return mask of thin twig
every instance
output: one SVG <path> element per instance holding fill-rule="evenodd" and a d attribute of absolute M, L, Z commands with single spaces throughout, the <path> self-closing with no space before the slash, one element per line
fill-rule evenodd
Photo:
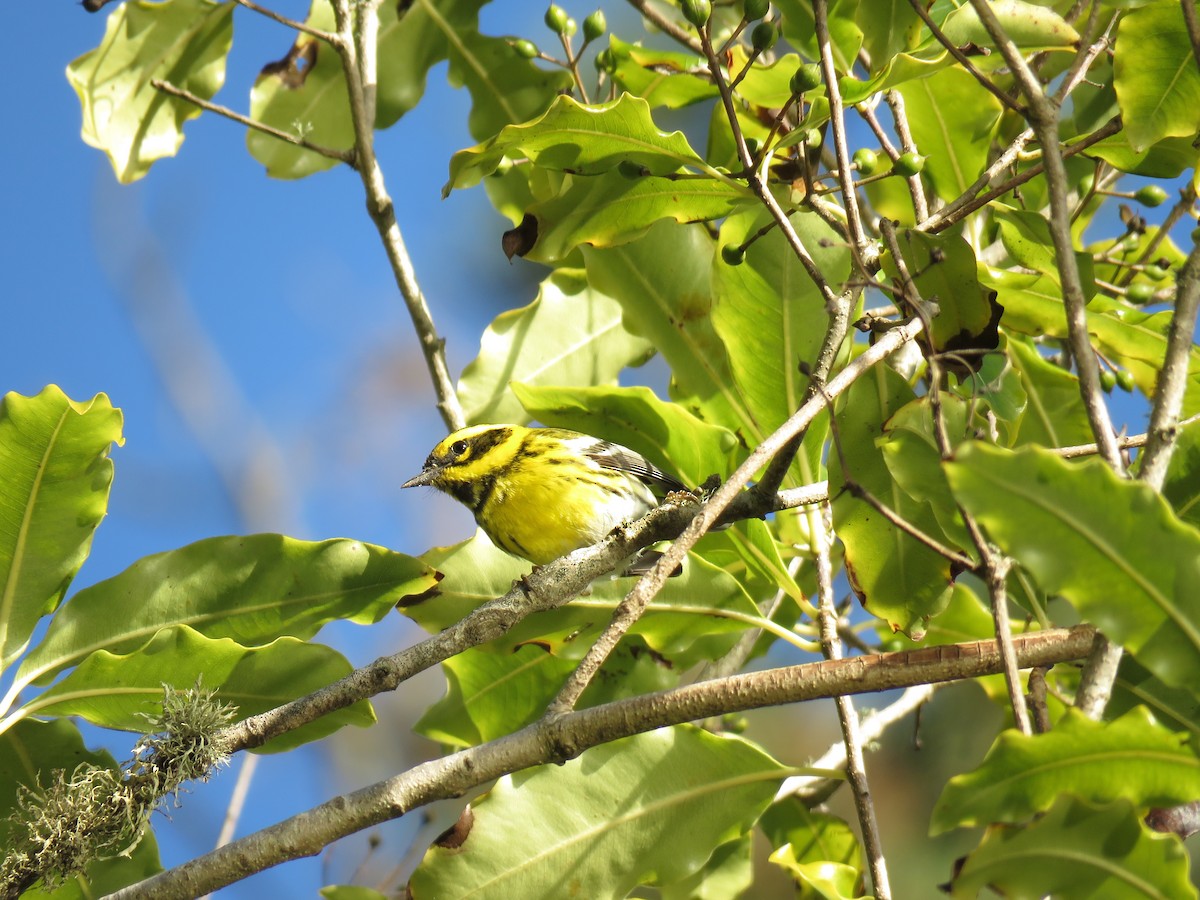
<path fill-rule="evenodd" d="M 305 23 L 284 16 L 274 11 L 258 5 L 250 0 L 234 0 L 240 5 L 289 28 L 309 35 L 335 46 L 339 40 L 338 36 L 310 26 Z"/>
<path fill-rule="evenodd" d="M 980 641 L 813 663 L 742 674 L 588 708 L 553 720 L 544 719 L 510 735 L 421 764 L 392 778 L 333 799 L 251 835 L 112 894 L 113 900 L 153 897 L 157 900 L 183 900 L 211 891 L 288 860 L 317 853 L 337 839 L 407 813 L 439 799 L 454 797 L 505 774 L 574 755 L 589 747 L 634 734 L 723 713 L 841 695 L 872 692 L 991 675 L 1001 670 L 995 641 Z M 1089 649 L 1095 630 L 1087 625 L 1021 635 L 1016 644 L 1021 667 L 1048 665 L 1080 658 Z"/>
<path fill-rule="evenodd" d="M 456 430 L 466 423 L 445 358 L 444 341 L 438 334 L 396 219 L 394 204 L 388 193 L 374 150 L 374 134 L 376 86 L 376 56 L 379 0 L 331 0 L 341 39 L 336 44 L 343 64 L 356 143 L 355 150 L 359 173 L 366 193 L 368 211 L 377 229 L 421 346 L 437 398 L 437 407 L 448 430 Z"/>
<path fill-rule="evenodd" d="M 846 750 L 846 773 L 853 794 L 865 851 L 871 872 L 875 896 L 879 900 L 889 900 L 891 893 L 885 857 L 882 848 L 875 809 L 871 796 L 859 732 L 859 718 L 851 697 L 837 694 L 834 698 Z M 843 659 L 842 645 L 837 632 L 837 614 L 834 602 L 831 536 L 832 520 L 831 506 L 827 503 L 822 505 L 819 514 L 812 517 L 812 535 L 819 602 L 818 606 L 822 648 L 827 660 Z"/>
<path fill-rule="evenodd" d="M 187 101 L 200 108 L 232 120 L 244 126 L 313 152 L 356 168 L 355 157 L 352 151 L 330 148 L 315 144 L 301 137 L 264 124 L 234 111 L 227 107 L 213 103 L 198 96 L 189 91 L 157 78 L 151 78 L 150 85 L 160 91 Z"/>

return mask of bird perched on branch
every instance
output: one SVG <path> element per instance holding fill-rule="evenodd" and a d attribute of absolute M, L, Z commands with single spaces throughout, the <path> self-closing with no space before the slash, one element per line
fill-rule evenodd
<path fill-rule="evenodd" d="M 651 511 L 668 492 L 689 490 L 677 479 L 659 469 L 641 455 L 620 445 L 567 429 L 526 427 L 518 425 L 478 425 L 461 429 L 444 438 L 430 453 L 421 472 L 403 484 L 402 488 L 429 485 L 452 496 L 471 510 L 478 524 L 495 545 L 509 553 L 540 565 L 604 539 L 613 529 Z M 649 570 L 660 554 L 644 553 L 624 573 L 636 576 Z"/>

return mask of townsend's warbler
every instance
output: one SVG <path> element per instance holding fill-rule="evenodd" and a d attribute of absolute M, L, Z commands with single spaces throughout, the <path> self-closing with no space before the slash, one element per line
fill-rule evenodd
<path fill-rule="evenodd" d="M 615 527 L 644 515 L 658 504 L 657 494 L 687 490 L 684 485 L 629 448 L 566 429 L 525 427 L 518 425 L 477 425 L 458 430 L 441 441 L 430 453 L 420 474 L 403 483 L 402 488 L 428 484 L 454 497 L 472 511 L 477 523 L 497 547 L 539 565 L 604 539 Z M 644 554 L 625 574 L 639 574 L 647 570 L 658 555 Z"/>

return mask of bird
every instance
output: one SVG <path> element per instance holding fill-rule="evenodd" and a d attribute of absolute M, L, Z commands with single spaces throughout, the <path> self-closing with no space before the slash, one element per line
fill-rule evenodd
<path fill-rule="evenodd" d="M 660 496 L 676 491 L 689 492 L 684 484 L 629 448 L 582 433 L 560 428 L 494 424 L 469 426 L 452 432 L 432 449 L 420 473 L 406 481 L 401 487 L 431 486 L 453 497 L 471 510 L 478 525 L 500 549 L 540 566 L 575 550 L 599 542 L 620 525 L 640 517 L 658 505 Z M 648 572 L 661 554 L 646 551 L 623 572 L 628 576 Z"/>

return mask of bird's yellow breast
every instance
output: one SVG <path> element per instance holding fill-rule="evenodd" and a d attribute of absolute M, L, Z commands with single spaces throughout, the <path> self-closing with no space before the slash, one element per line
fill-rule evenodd
<path fill-rule="evenodd" d="M 560 477 L 548 478 L 533 467 L 518 466 L 499 479 L 485 505 L 476 514 L 477 523 L 500 548 L 541 565 L 579 548 L 599 542 L 619 525 L 643 515 L 654 507 L 656 501 L 651 491 L 639 482 L 618 473 L 596 470 L 585 475 L 564 474 Z"/>

